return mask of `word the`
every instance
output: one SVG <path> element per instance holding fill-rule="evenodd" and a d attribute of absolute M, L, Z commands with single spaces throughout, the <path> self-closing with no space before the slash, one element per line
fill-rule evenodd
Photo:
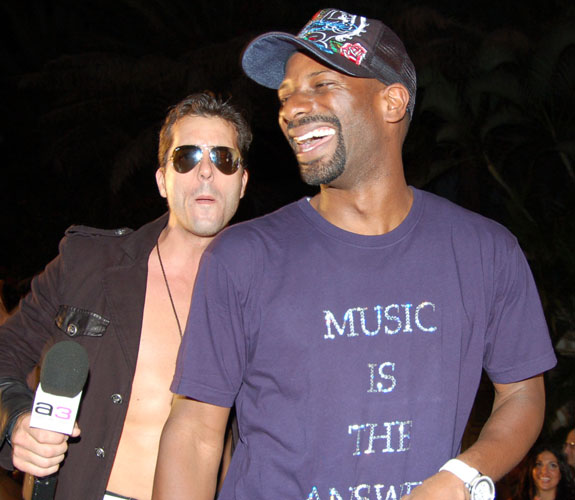
<path fill-rule="evenodd" d="M 404 452 L 410 450 L 410 433 L 412 426 L 412 420 L 405 421 L 385 422 L 381 424 L 373 423 L 367 423 L 359 425 L 348 425 L 348 434 L 352 435 L 356 432 L 356 447 L 353 455 L 356 456 L 363 454 L 372 454 L 376 452 L 374 445 L 379 440 L 379 444 L 383 443 L 382 447 L 379 451 L 382 453 L 389 453 Z M 383 434 L 376 434 L 377 428 L 386 430 Z"/>

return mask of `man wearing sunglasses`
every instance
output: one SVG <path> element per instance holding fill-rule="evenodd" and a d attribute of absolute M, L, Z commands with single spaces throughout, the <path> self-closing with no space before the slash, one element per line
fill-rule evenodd
<path fill-rule="evenodd" d="M 154 493 L 155 500 L 209 499 L 214 492 L 217 464 L 229 408 L 236 404 L 240 437 L 219 499 L 396 500 L 494 500 L 494 481 L 511 469 L 529 449 L 542 425 L 544 405 L 543 372 L 556 363 L 535 285 L 516 239 L 501 226 L 438 197 L 408 186 L 404 177 L 401 150 L 415 106 L 415 70 L 400 39 L 382 22 L 330 8 L 318 12 L 297 36 L 273 31 L 257 38 L 245 50 L 242 61 L 245 72 L 258 83 L 278 90 L 280 127 L 295 152 L 303 180 L 320 188 L 318 195 L 298 201 L 270 215 L 230 228 L 211 246 L 200 266 L 188 325 L 179 355 L 172 389 L 183 397 L 174 405 L 163 432 Z M 495 387 L 494 409 L 477 442 L 461 454 L 460 444 L 484 367 Z"/>
<path fill-rule="evenodd" d="M 169 389 L 181 336 L 186 323 L 198 263 L 206 247 L 231 219 L 245 190 L 248 177 L 245 160 L 252 136 L 248 123 L 232 105 L 205 93 L 190 96 L 171 109 L 160 132 L 159 163 L 156 178 L 160 194 L 167 199 L 169 213 L 133 232 L 127 229 L 108 231 L 72 225 L 61 244 L 59 256 L 33 281 L 31 294 L 25 298 L 19 311 L 0 328 L 0 382 L 2 465 L 42 477 L 59 471 L 56 500 L 150 499 L 160 434 L 174 397 Z M 29 421 L 33 394 L 25 385 L 26 376 L 52 343 L 72 338 L 87 349 L 90 364 L 89 381 L 84 389 L 77 426 L 69 442 L 64 434 L 30 428 Z"/>

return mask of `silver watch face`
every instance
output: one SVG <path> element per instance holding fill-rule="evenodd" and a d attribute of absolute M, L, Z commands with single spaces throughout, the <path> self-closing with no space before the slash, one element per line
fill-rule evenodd
<path fill-rule="evenodd" d="M 493 481 L 487 476 L 479 476 L 473 483 L 471 487 L 471 500 L 494 500 L 495 496 L 495 487 Z"/>

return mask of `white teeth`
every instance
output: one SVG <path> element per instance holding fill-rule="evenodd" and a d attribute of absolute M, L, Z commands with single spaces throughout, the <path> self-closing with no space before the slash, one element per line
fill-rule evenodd
<path fill-rule="evenodd" d="M 316 129 L 310 132 L 298 137 L 294 137 L 294 140 L 299 144 L 309 140 L 315 138 L 319 139 L 331 135 L 335 135 L 335 130 L 327 127 Z"/>

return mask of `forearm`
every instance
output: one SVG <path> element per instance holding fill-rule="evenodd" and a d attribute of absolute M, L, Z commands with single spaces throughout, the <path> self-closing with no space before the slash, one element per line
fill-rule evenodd
<path fill-rule="evenodd" d="M 221 489 L 224 481 L 228 471 L 232 456 L 233 441 L 232 432 L 231 428 L 227 431 L 225 443 L 223 449 L 222 458 L 221 463 L 219 469 L 219 473 L 217 489 L 218 493 Z"/>
<path fill-rule="evenodd" d="M 540 433 L 544 418 L 545 400 L 543 376 L 540 375 L 516 384 L 495 385 L 495 398 L 491 415 L 484 426 L 476 443 L 458 457 L 461 460 L 497 481 L 516 465 L 526 454 Z"/>
<path fill-rule="evenodd" d="M 224 432 L 216 426 L 212 428 L 195 424 L 193 420 L 172 414 L 165 424 L 160 443 L 160 447 L 154 482 L 153 500 L 213 500 L 216 494 L 217 480 L 219 467 L 222 456 Z"/>
<path fill-rule="evenodd" d="M 217 476 L 219 461 L 221 454 L 221 448 L 218 455 L 218 450 L 206 450 L 191 444 L 190 440 L 181 434 L 171 433 L 162 437 L 155 475 L 153 499 L 158 500 L 168 499 L 213 500 L 216 492 Z"/>
<path fill-rule="evenodd" d="M 496 393 L 493 407 L 490 417 L 484 426 L 476 443 L 456 458 L 460 460 L 496 481 L 514 467 L 525 455 L 537 437 L 541 429 L 544 413 L 544 389 L 542 375 L 513 384 L 494 384 Z M 409 495 L 401 500 L 438 500 L 451 499 L 464 500 L 469 499 L 469 493 L 462 480 L 450 472 L 443 470 L 427 479 Z"/>

